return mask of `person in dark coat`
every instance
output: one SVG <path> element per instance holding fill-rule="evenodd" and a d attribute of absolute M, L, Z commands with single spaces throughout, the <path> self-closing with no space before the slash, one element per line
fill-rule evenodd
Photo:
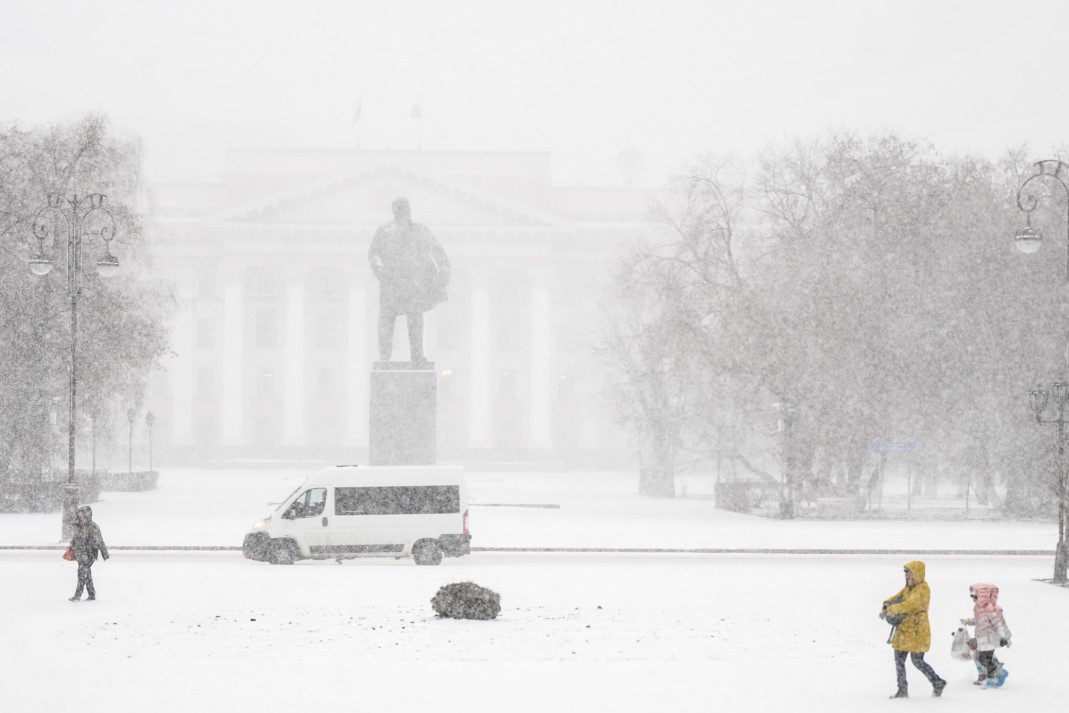
<path fill-rule="evenodd" d="M 423 313 L 447 299 L 446 288 L 450 278 L 451 268 L 444 249 L 428 228 L 411 220 L 410 205 L 406 197 L 398 197 L 392 202 L 394 220 L 379 227 L 373 237 L 368 256 L 371 267 L 380 284 L 379 353 L 381 361 L 391 361 L 394 329 L 397 316 L 405 314 L 408 328 L 411 362 L 426 363 L 423 351 Z"/>
<path fill-rule="evenodd" d="M 82 506 L 77 509 L 74 534 L 71 543 L 74 555 L 78 565 L 78 577 L 76 591 L 69 601 L 80 601 L 84 587 L 87 592 L 87 601 L 95 600 L 95 589 L 92 577 L 91 568 L 99 554 L 105 561 L 110 557 L 99 527 L 92 519 L 92 509 L 88 506 Z"/>

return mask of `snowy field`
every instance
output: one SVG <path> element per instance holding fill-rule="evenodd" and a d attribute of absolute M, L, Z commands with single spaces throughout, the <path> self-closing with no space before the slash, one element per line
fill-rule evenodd
<path fill-rule="evenodd" d="M 43 548 L 0 550 L 0 712 L 101 711 L 351 711 L 692 711 L 867 710 L 869 706 L 935 706 L 956 712 L 1064 706 L 1063 649 L 1069 638 L 1069 591 L 1038 581 L 1051 574 L 1051 556 L 925 555 L 932 592 L 933 644 L 928 660 L 950 684 L 940 700 L 910 665 L 911 701 L 887 701 L 895 686 L 887 626 L 876 617 L 880 601 L 902 585 L 901 566 L 912 554 L 802 555 L 509 552 L 490 548 L 580 547 L 762 549 L 1052 549 L 1057 534 L 1053 524 L 962 522 L 782 522 L 719 512 L 706 500 L 652 501 L 635 495 L 635 476 L 603 473 L 470 473 L 473 546 L 486 549 L 435 567 L 417 567 L 409 560 L 303 562 L 288 568 L 250 562 L 234 551 L 150 551 L 122 548 L 238 546 L 248 526 L 297 484 L 299 472 L 163 471 L 158 490 L 141 494 L 107 493 L 93 508 L 114 556 L 94 567 L 99 601 L 71 604 L 76 567 L 59 558 L 57 515 L 0 515 L 0 544 Z M 975 580 L 996 582 L 1015 643 L 999 654 L 1012 674 L 1003 690 L 985 691 L 972 686 L 973 665 L 949 660 L 950 633 L 971 610 L 966 587 Z M 502 614 L 491 622 L 438 620 L 429 600 L 443 583 L 472 580 L 502 594 Z"/>

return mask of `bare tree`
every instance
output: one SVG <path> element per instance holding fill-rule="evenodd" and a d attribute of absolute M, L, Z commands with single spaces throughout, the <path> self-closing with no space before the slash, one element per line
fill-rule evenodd
<path fill-rule="evenodd" d="M 85 239 L 81 289 L 79 298 L 78 411 L 103 414 L 143 388 L 149 373 L 167 348 L 164 321 L 170 300 L 167 290 L 138 276 L 151 257 L 145 247 L 140 217 L 134 207 L 141 197 L 139 142 L 113 135 L 104 116 L 88 116 L 74 123 L 26 130 L 14 125 L 0 126 L 0 332 L 0 460 L 0 481 L 42 472 L 65 442 L 57 435 L 67 429 L 68 374 L 70 369 L 68 301 L 63 239 L 44 247 L 55 255 L 55 269 L 43 278 L 29 273 L 28 260 L 40 249 L 30 226 L 37 211 L 47 205 L 49 195 L 107 194 L 108 206 L 117 219 L 117 234 L 112 246 L 125 269 L 123 275 L 105 284 L 92 268 L 104 246 Z"/>

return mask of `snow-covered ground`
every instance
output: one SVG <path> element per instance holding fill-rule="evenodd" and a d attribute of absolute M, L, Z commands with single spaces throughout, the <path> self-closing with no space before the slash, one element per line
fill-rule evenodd
<path fill-rule="evenodd" d="M 1069 638 L 1069 591 L 1037 580 L 1050 577 L 1050 556 L 927 555 L 934 645 L 928 659 L 951 684 L 937 701 L 917 671 L 909 667 L 912 701 L 885 701 L 895 682 L 886 625 L 876 617 L 880 601 L 902 585 L 901 566 L 911 555 L 741 555 L 482 551 L 429 568 L 394 559 L 303 563 L 283 568 L 244 560 L 237 551 L 125 551 L 135 546 L 238 546 L 248 526 L 296 486 L 305 473 L 175 470 L 162 473 L 158 490 L 145 493 L 105 493 L 94 509 L 114 557 L 94 567 L 99 601 L 69 604 L 76 569 L 54 549 L 0 550 L 0 711 L 270 711 L 280 710 L 492 711 L 671 711 L 819 709 L 852 713 L 872 705 L 935 705 L 951 710 L 1036 709 L 1064 704 L 1062 649 Z M 635 476 L 622 473 L 470 473 L 473 545 L 480 548 L 543 547 L 761 549 L 1050 550 L 1057 536 L 1054 525 L 1042 523 L 886 521 L 844 522 L 775 521 L 717 511 L 708 500 L 655 501 L 635 495 Z M 949 658 L 950 633 L 970 610 L 967 585 L 978 580 L 999 583 L 1015 646 L 999 654 L 1012 673 L 1004 689 L 984 692 L 971 685 L 974 669 Z M 438 620 L 430 607 L 431 596 L 446 582 L 473 580 L 502 594 L 502 613 L 491 622 Z M 54 546 L 59 536 L 57 515 L 0 515 L 0 545 Z"/>

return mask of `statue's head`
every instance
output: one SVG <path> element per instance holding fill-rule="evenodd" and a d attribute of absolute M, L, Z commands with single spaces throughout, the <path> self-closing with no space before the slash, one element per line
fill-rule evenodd
<path fill-rule="evenodd" d="M 392 204 L 392 209 L 395 220 L 410 219 L 411 214 L 409 200 L 405 197 L 397 197 Z"/>

